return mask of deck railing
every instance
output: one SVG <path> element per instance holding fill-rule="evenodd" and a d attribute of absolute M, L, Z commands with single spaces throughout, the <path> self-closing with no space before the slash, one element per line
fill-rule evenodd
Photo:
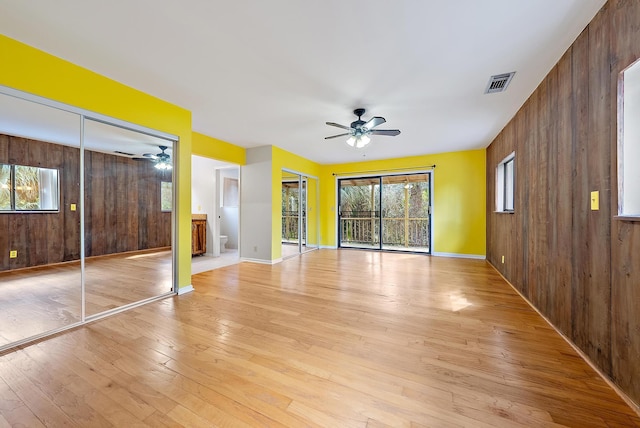
<path fill-rule="evenodd" d="M 382 220 L 382 240 L 383 246 L 410 248 L 418 247 L 423 248 L 429 248 L 429 218 L 403 218 L 384 217 Z M 379 218 L 376 214 L 372 212 L 373 215 L 364 218 L 356 213 L 356 216 L 351 216 L 352 213 L 343 213 L 343 215 L 340 220 L 341 236 L 341 245 L 365 245 L 378 246 L 380 242 L 380 225 Z"/>
<path fill-rule="evenodd" d="M 386 217 L 382 219 L 383 231 L 382 241 L 384 246 L 407 248 L 428 248 L 430 243 L 429 230 L 429 218 L 400 218 Z M 348 212 L 349 216 L 342 216 L 340 220 L 341 240 L 341 245 L 355 245 L 378 246 L 380 242 L 380 224 L 379 212 Z M 298 231 L 299 217 L 297 212 L 284 212 L 282 216 L 282 242 L 298 242 Z M 303 216 L 303 237 L 306 236 L 306 223 Z"/>
<path fill-rule="evenodd" d="M 298 239 L 299 225 L 299 216 L 297 211 L 290 212 L 283 212 L 282 217 L 282 242 L 297 242 L 299 238 Z M 305 218 L 307 217 L 303 215 L 302 228 L 302 237 L 306 236 L 306 223 Z"/>

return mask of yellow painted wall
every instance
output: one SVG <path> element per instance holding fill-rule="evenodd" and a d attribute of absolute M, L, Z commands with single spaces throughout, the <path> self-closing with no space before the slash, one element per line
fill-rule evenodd
<path fill-rule="evenodd" d="M 437 165 L 433 172 L 433 243 L 432 252 L 484 256 L 486 251 L 486 150 L 454 152 L 384 160 L 321 166 L 320 178 L 321 182 L 321 246 L 337 246 L 336 217 L 337 202 L 336 189 L 337 183 L 335 173 L 355 176 L 372 174 L 362 171 L 388 171 L 392 173 L 401 173 L 392 169 L 409 168 L 422 169 L 428 165 Z"/>
<path fill-rule="evenodd" d="M 194 132 L 192 134 L 192 154 L 206 157 L 245 166 L 246 162 L 246 149 L 218 139 Z"/>
<path fill-rule="evenodd" d="M 176 211 L 178 218 L 177 242 L 178 262 L 178 286 L 183 287 L 191 284 L 191 152 L 192 146 L 191 113 L 184 109 L 129 87 L 9 38 L 0 35 L 0 57 L 3 61 L 3 65 L 0 69 L 0 84 L 12 88 L 119 119 L 179 136 L 178 149 L 174 151 L 176 166 L 176 183 L 179 190 Z"/>

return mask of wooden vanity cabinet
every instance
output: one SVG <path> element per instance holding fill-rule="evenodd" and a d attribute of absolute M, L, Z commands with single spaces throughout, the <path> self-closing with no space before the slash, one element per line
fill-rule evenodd
<path fill-rule="evenodd" d="M 192 256 L 201 255 L 206 252 L 206 222 L 207 224 L 206 214 L 192 214 Z"/>

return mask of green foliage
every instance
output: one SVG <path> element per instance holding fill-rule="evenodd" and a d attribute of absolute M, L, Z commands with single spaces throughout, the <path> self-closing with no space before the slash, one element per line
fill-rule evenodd
<path fill-rule="evenodd" d="M 39 167 L 34 167 L 15 165 L 15 198 L 16 210 L 36 210 L 40 209 L 40 190 Z"/>

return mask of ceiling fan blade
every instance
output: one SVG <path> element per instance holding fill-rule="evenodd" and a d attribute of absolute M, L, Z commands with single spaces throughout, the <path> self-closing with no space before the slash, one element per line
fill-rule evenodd
<path fill-rule="evenodd" d="M 344 136 L 351 135 L 351 133 L 342 133 L 344 134 L 339 134 L 327 137 L 324 138 L 326 139 L 331 139 Z"/>
<path fill-rule="evenodd" d="M 145 157 L 151 159 L 157 159 L 158 157 L 157 155 L 149 153 L 146 153 L 142 155 Z"/>
<path fill-rule="evenodd" d="M 401 133 L 400 130 L 394 129 L 396 130 L 372 130 L 368 132 L 372 135 L 378 135 L 395 136 L 399 135 Z"/>
<path fill-rule="evenodd" d="M 351 128 L 346 126 L 342 125 L 332 122 L 326 122 L 327 125 L 334 126 L 343 129 L 347 130 L 351 130 Z"/>
<path fill-rule="evenodd" d="M 367 129 L 369 130 L 386 122 L 386 120 L 382 117 L 372 117 L 370 120 L 365 123 L 362 127 Z"/>

